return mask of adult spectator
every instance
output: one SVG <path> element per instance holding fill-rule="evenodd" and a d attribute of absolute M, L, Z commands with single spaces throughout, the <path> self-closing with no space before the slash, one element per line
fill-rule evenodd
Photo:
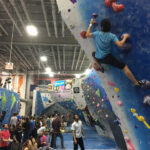
<path fill-rule="evenodd" d="M 10 120 L 10 126 L 13 125 L 16 127 L 18 121 L 17 114 L 18 113 L 13 113 L 13 115 Z"/>
<path fill-rule="evenodd" d="M 52 126 L 53 130 L 52 135 L 52 143 L 51 144 L 53 148 L 56 148 L 56 143 L 57 137 L 60 137 L 61 141 L 61 147 L 64 148 L 64 143 L 63 136 L 60 130 L 61 126 L 61 124 L 60 115 L 58 115 L 60 114 L 56 115 L 56 119 L 54 121 L 53 119 Z"/>
<path fill-rule="evenodd" d="M 75 114 L 74 117 L 74 122 L 72 123 L 72 127 L 71 127 L 73 135 L 74 146 L 74 150 L 78 150 L 78 144 L 80 146 L 81 150 L 84 150 L 85 149 L 84 146 L 82 135 L 85 137 L 85 136 L 82 126 L 82 121 L 80 120 L 79 119 L 78 115 Z"/>
<path fill-rule="evenodd" d="M 1 131 L 0 136 L 0 140 L 1 138 L 0 143 L 0 150 L 9 150 L 9 146 L 8 148 L 9 144 L 8 146 L 9 142 L 12 142 L 14 140 L 10 139 L 10 133 L 8 129 L 8 125 L 6 123 L 5 125 L 4 123 L 3 128 L 5 130 Z"/>

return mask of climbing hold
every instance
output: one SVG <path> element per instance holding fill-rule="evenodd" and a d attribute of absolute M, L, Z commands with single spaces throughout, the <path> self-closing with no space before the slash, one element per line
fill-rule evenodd
<path fill-rule="evenodd" d="M 97 100 L 95 99 L 97 98 L 93 97 L 93 101 Z"/>
<path fill-rule="evenodd" d="M 114 96 L 111 97 L 114 98 Z"/>
<path fill-rule="evenodd" d="M 112 7 L 112 3 L 117 1 L 115 0 L 105 0 L 105 3 L 106 7 Z"/>
<path fill-rule="evenodd" d="M 101 90 L 97 89 L 96 93 L 99 98 L 100 96 L 100 91 Z"/>
<path fill-rule="evenodd" d="M 108 80 L 108 85 L 115 87 L 113 86 L 115 86 L 113 82 L 109 81 Z"/>
<path fill-rule="evenodd" d="M 104 99 L 100 100 L 103 102 L 104 102 Z"/>
<path fill-rule="evenodd" d="M 88 94 L 88 99 L 90 97 Z"/>
<path fill-rule="evenodd" d="M 125 136 L 124 138 L 126 142 L 128 150 L 135 150 L 135 149 L 130 139 L 128 138 L 130 137 Z"/>
<path fill-rule="evenodd" d="M 120 122 L 118 120 L 114 120 L 114 124 L 119 125 L 120 125 Z"/>
<path fill-rule="evenodd" d="M 94 74 L 94 79 L 96 79 L 96 76 Z"/>
<path fill-rule="evenodd" d="M 108 102 L 109 101 L 109 97 L 107 97 Z"/>
<path fill-rule="evenodd" d="M 128 130 L 124 130 L 125 134 L 129 133 L 128 132 Z"/>
<path fill-rule="evenodd" d="M 119 88 L 114 88 L 114 89 L 116 92 L 117 94 L 119 92 Z"/>
<path fill-rule="evenodd" d="M 118 4 L 115 2 L 113 2 L 112 5 L 113 10 L 118 13 L 122 11 L 123 11 L 124 7 L 124 5 L 122 4 Z"/>
<path fill-rule="evenodd" d="M 107 119 L 109 117 L 107 113 L 105 116 Z"/>
<path fill-rule="evenodd" d="M 98 102 L 97 107 L 100 107 L 100 104 Z"/>
<path fill-rule="evenodd" d="M 81 31 L 83 32 L 80 32 L 81 37 L 84 39 L 88 38 L 86 36 L 86 31 Z"/>
<path fill-rule="evenodd" d="M 95 104 L 94 100 L 92 103 Z"/>
<path fill-rule="evenodd" d="M 135 116 L 135 117 L 139 115 L 136 113 L 134 113 L 133 116 Z"/>
<path fill-rule="evenodd" d="M 93 86 L 93 83 L 91 83 L 91 86 Z"/>
<path fill-rule="evenodd" d="M 72 9 L 68 9 L 68 12 L 72 11 L 70 10 Z"/>
<path fill-rule="evenodd" d="M 95 18 L 99 17 L 98 16 L 98 14 L 96 13 L 92 13 L 92 17 Z"/>
<path fill-rule="evenodd" d="M 78 0 L 70 0 L 74 5 L 77 1 Z"/>
<path fill-rule="evenodd" d="M 93 67 L 96 71 L 100 71 L 101 68 L 99 67 L 97 63 L 94 62 L 93 65 Z"/>
<path fill-rule="evenodd" d="M 101 108 L 104 109 L 104 105 L 102 103 Z"/>
<path fill-rule="evenodd" d="M 142 122 L 145 120 L 143 116 L 139 116 L 138 118 L 140 118 L 138 120 Z"/>
<path fill-rule="evenodd" d="M 138 128 L 138 126 L 136 125 L 133 127 Z"/>
<path fill-rule="evenodd" d="M 122 102 L 119 100 L 117 100 L 117 102 L 118 106 L 122 106 Z"/>
<path fill-rule="evenodd" d="M 133 114 L 137 112 L 136 111 L 134 108 L 132 108 L 130 109 Z"/>
<path fill-rule="evenodd" d="M 150 106 L 150 95 L 148 95 L 144 97 L 144 99 L 143 103 Z"/>

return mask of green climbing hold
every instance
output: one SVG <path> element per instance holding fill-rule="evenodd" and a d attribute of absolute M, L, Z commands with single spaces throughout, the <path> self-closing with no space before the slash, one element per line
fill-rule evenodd
<path fill-rule="evenodd" d="M 99 98 L 100 96 L 100 91 L 101 90 L 97 89 L 96 93 Z"/>
<path fill-rule="evenodd" d="M 2 98 L 2 112 L 5 106 L 6 100 L 6 96 L 4 91 Z"/>
<path fill-rule="evenodd" d="M 16 101 L 16 99 L 14 95 L 12 94 L 11 98 L 12 102 L 10 110 L 11 108 L 11 111 Z"/>

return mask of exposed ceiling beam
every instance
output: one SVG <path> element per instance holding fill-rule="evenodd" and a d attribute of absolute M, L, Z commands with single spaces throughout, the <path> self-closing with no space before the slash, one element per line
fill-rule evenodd
<path fill-rule="evenodd" d="M 52 51 L 52 53 L 54 61 L 55 68 L 57 71 L 57 66 L 56 59 L 53 47 L 51 47 Z"/>
<path fill-rule="evenodd" d="M 18 18 L 19 18 L 19 20 L 21 23 L 25 31 L 25 25 L 21 16 L 18 10 L 14 1 L 15 0 L 11 0 L 8 2 L 10 2 L 14 9 L 16 13 Z"/>
<path fill-rule="evenodd" d="M 55 0 L 50 0 L 50 1 L 52 8 L 52 13 L 53 21 L 54 25 L 55 37 L 58 37 L 57 24 L 56 20 L 57 20 L 56 16 L 55 5 Z"/>
<path fill-rule="evenodd" d="M 32 50 L 29 46 L 28 48 L 30 53 L 34 61 L 41 70 L 41 66 L 40 68 L 39 64 L 37 60 L 39 58 L 36 57 L 34 51 L 33 53 L 33 48 Z"/>
<path fill-rule="evenodd" d="M 74 49 L 74 52 L 73 57 L 71 70 L 73 70 L 74 62 L 75 64 L 75 60 L 77 48 L 76 46 Z"/>
<path fill-rule="evenodd" d="M 28 37 L 23 36 L 25 37 L 14 37 L 13 40 L 13 44 L 18 45 L 40 45 L 47 46 L 45 45 L 49 46 L 51 45 L 55 46 L 53 45 L 66 46 L 79 46 L 79 45 L 76 40 L 75 41 L 73 37 L 63 37 L 65 38 L 61 37 L 58 38 L 54 37 L 47 38 L 45 37 L 38 37 L 34 38 Z M 11 38 L 12 37 L 0 37 L 0 44 L 10 44 Z"/>
<path fill-rule="evenodd" d="M 78 57 L 75 69 L 76 71 L 79 63 L 80 57 L 82 53 L 82 52 L 81 48 L 80 48 Z"/>
<path fill-rule="evenodd" d="M 22 50 L 21 52 L 17 46 L 15 46 L 16 50 L 19 54 L 20 55 L 24 58 L 26 62 L 30 67 L 33 71 L 34 68 L 26 57 L 22 52 Z"/>
<path fill-rule="evenodd" d="M 8 36 L 8 33 L 2 25 L 0 23 L 0 27 L 1 29 L 5 34 L 6 35 Z"/>
<path fill-rule="evenodd" d="M 85 55 L 86 57 L 85 52 L 80 66 L 79 69 L 80 71 L 82 69 L 83 63 L 85 59 Z"/>
<path fill-rule="evenodd" d="M 41 64 L 44 70 L 45 68 L 45 67 L 44 63 L 40 61 L 40 55 L 39 55 L 42 50 L 40 49 L 42 48 L 38 48 L 38 52 L 37 49 L 34 47 L 36 55 L 38 56 L 39 62 L 39 66 Z"/>
<path fill-rule="evenodd" d="M 65 47 L 63 47 L 63 68 L 65 71 Z"/>
<path fill-rule="evenodd" d="M 61 70 L 61 67 L 60 56 L 59 46 L 57 46 L 57 50 L 58 58 L 59 69 Z"/>
<path fill-rule="evenodd" d="M 22 33 L 19 28 L 11 14 L 3 1 L 4 0 L 0 0 L 0 2 L 4 9 L 8 15 L 12 22 L 15 26 L 20 36 L 22 36 Z"/>
<path fill-rule="evenodd" d="M 63 19 L 62 22 L 62 37 L 65 37 L 65 25 Z"/>
<path fill-rule="evenodd" d="M 44 17 L 46 27 L 48 35 L 49 38 L 51 36 L 48 23 L 47 20 L 47 15 L 45 9 L 46 11 L 45 7 L 44 2 L 45 1 L 41 0 L 41 4 Z"/>
<path fill-rule="evenodd" d="M 20 0 L 22 7 L 25 13 L 25 15 L 27 19 L 29 22 L 30 24 L 31 22 L 31 20 L 27 11 L 26 4 L 25 6 L 24 0 Z"/>

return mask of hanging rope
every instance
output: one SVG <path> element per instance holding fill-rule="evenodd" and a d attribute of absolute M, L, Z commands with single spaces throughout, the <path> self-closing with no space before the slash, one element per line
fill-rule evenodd
<path fill-rule="evenodd" d="M 14 28 L 14 24 L 13 22 L 12 33 L 10 46 L 10 51 L 9 64 L 11 61 L 12 49 L 13 40 Z"/>

